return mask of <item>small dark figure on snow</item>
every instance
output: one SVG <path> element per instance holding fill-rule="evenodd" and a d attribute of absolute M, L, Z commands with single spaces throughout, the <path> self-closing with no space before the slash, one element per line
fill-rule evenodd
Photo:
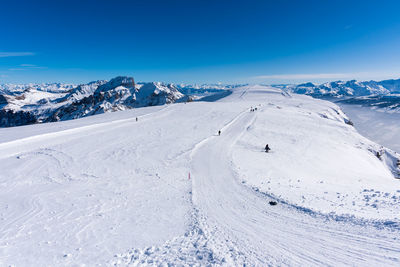
<path fill-rule="evenodd" d="M 138 121 L 138 118 L 136 116 L 136 121 Z"/>
<path fill-rule="evenodd" d="M 219 130 L 218 133 L 219 137 L 221 134 L 221 130 Z"/>
<path fill-rule="evenodd" d="M 268 203 L 272 206 L 278 205 L 277 204 L 277 202 L 275 201 L 271 201 Z"/>
<path fill-rule="evenodd" d="M 267 153 L 271 150 L 268 144 L 265 146 L 265 152 Z"/>

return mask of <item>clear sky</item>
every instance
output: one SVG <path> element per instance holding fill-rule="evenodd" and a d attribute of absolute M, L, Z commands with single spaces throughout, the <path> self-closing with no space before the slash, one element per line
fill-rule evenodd
<path fill-rule="evenodd" d="M 58 81 L 62 82 L 81 83 L 99 79 L 109 79 L 118 75 L 134 76 L 137 81 L 153 81 L 199 83 L 243 83 L 289 83 L 307 81 L 321 82 L 331 80 L 400 78 L 400 0 L 348 1 L 336 0 L 291 0 L 201 1 L 193 0 L 180 1 L 176 0 L 108 1 L 71 0 L 41 1 L 0 0 L 0 83 L 51 82 Z"/>

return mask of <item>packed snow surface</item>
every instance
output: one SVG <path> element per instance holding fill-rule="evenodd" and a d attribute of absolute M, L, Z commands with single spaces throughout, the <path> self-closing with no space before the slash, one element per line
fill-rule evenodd
<path fill-rule="evenodd" d="M 0 265 L 30 266 L 157 265 L 161 264 L 249 266 L 284 265 L 374 265 L 400 265 L 400 182 L 396 163 L 399 155 L 363 137 L 350 125 L 347 117 L 335 104 L 305 96 L 288 94 L 276 88 L 257 86 L 234 88 L 232 94 L 215 102 L 193 102 L 143 108 L 104 114 L 68 121 L 0 129 Z M 267 154 L 263 149 L 267 142 L 272 150 Z"/>

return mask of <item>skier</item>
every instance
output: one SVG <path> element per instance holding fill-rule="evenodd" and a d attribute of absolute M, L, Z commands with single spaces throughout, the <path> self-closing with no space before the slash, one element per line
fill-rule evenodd
<path fill-rule="evenodd" d="M 221 133 L 221 130 L 219 130 L 218 133 L 219 137 Z"/>
<path fill-rule="evenodd" d="M 138 119 L 136 116 L 136 121 L 137 123 Z"/>
<path fill-rule="evenodd" d="M 275 201 L 269 201 L 269 203 L 272 207 L 273 206 L 277 205 L 277 202 Z"/>
<path fill-rule="evenodd" d="M 266 154 L 267 153 L 271 150 L 268 144 L 266 144 L 265 149 Z"/>

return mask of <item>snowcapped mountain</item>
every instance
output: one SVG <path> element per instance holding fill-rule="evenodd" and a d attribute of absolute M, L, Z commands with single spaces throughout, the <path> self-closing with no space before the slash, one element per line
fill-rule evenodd
<path fill-rule="evenodd" d="M 318 85 L 310 82 L 297 85 L 277 85 L 273 86 L 283 90 L 294 93 L 309 95 L 316 98 L 322 98 L 332 100 L 332 98 L 339 100 L 339 103 L 360 105 L 374 108 L 387 110 L 391 112 L 400 112 L 400 79 L 395 80 L 391 79 L 392 80 L 374 81 L 362 81 L 362 82 L 354 80 L 348 81 L 341 81 L 329 82 Z"/>
<path fill-rule="evenodd" d="M 34 90 L 43 92 L 58 93 L 64 93 L 76 87 L 77 86 L 72 84 L 56 83 L 48 83 L 36 84 L 30 83 L 28 84 L 0 84 L 0 94 L 7 94 L 9 95 L 20 94 L 28 90 Z"/>
<path fill-rule="evenodd" d="M 362 81 L 362 82 L 354 80 L 348 81 L 341 81 L 329 82 L 318 85 L 310 82 L 302 84 L 289 86 L 284 88 L 294 93 L 310 95 L 314 97 L 334 97 L 355 96 L 378 95 L 384 95 L 394 93 L 400 91 L 400 79 L 395 80 L 386 80 L 378 82 L 376 81 Z"/>
<path fill-rule="evenodd" d="M 228 96 L 234 89 L 244 85 L 202 84 L 204 85 L 164 84 L 159 82 L 141 83 L 135 84 L 132 78 L 120 76 L 109 81 L 101 80 L 79 85 L 57 83 L 16 85 L 10 84 L 0 85 L 0 127 L 16 126 L 42 122 L 52 122 L 62 120 L 74 119 L 101 113 L 148 106 L 164 105 L 176 102 L 198 100 L 213 101 Z M 359 82 L 354 80 L 330 82 L 319 85 L 312 83 L 306 83 L 298 85 L 277 85 L 273 86 L 288 92 L 309 95 L 318 98 L 346 98 L 346 103 L 356 104 L 378 108 L 383 108 L 393 111 L 400 111 L 400 98 L 395 93 L 400 91 L 400 79 L 396 80 L 372 81 Z"/>
<path fill-rule="evenodd" d="M 70 105 L 63 105 L 55 110 L 52 115 L 47 121 L 53 121 L 73 119 L 96 114 L 103 113 L 110 111 L 114 111 L 147 106 L 153 106 L 173 103 L 185 96 L 172 85 L 167 85 L 155 82 L 142 84 L 135 86 L 133 78 L 123 77 L 117 77 L 104 84 L 104 81 L 92 85 L 86 88 L 78 87 L 76 91 L 71 94 L 60 103 L 66 102 Z"/>
<path fill-rule="evenodd" d="M 106 112 L 119 110 L 123 110 L 140 107 L 160 105 L 173 103 L 179 100 L 185 100 L 184 96 L 173 84 L 165 84 L 157 82 L 135 84 L 133 78 L 120 76 L 108 81 L 97 81 L 82 85 L 77 86 L 58 84 L 16 86 L 10 85 L 3 85 L 0 95 L 0 127 L 16 126 L 40 122 L 51 122 L 55 121 L 73 119 Z"/>

